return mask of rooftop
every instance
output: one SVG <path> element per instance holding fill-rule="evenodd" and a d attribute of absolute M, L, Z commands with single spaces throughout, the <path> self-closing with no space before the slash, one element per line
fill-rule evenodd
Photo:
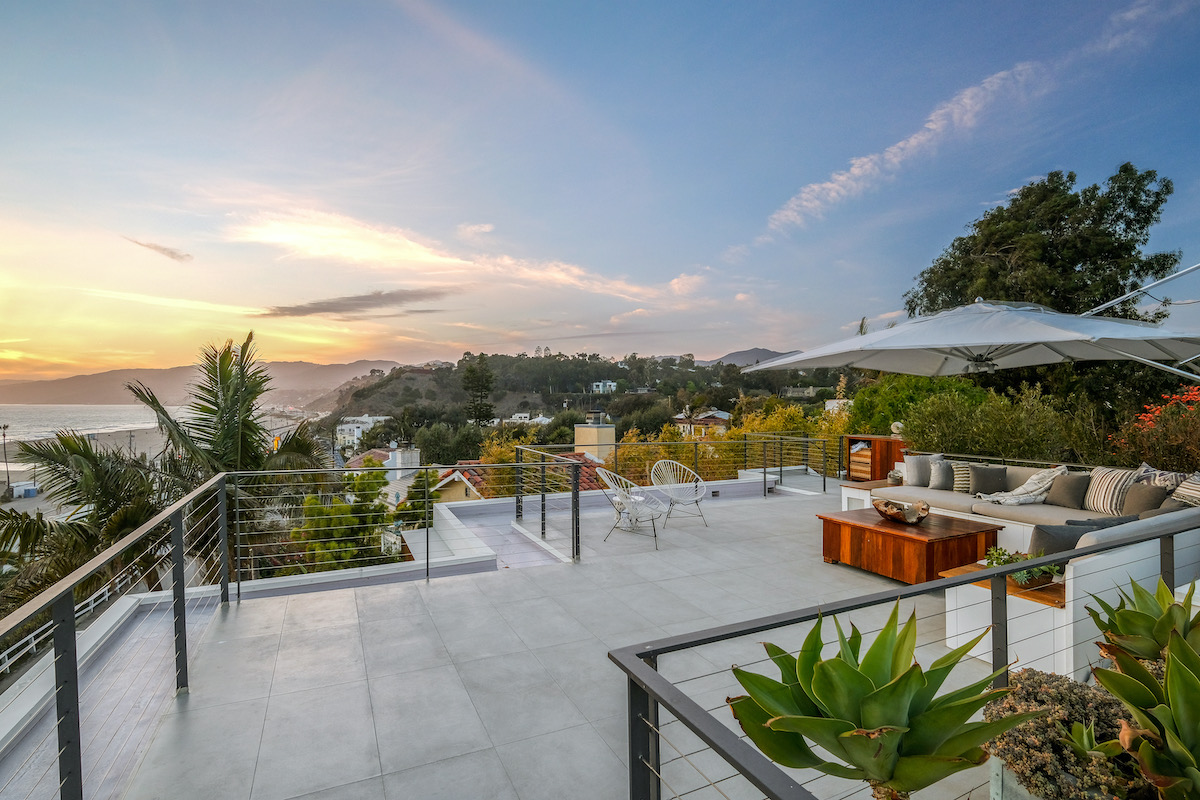
<path fill-rule="evenodd" d="M 628 796 L 626 677 L 606 656 L 617 647 L 893 588 L 897 583 L 850 567 L 823 563 L 818 512 L 838 509 L 838 483 L 822 493 L 821 478 L 788 478 L 789 486 L 769 494 L 730 486 L 704 502 L 708 526 L 697 517 L 672 518 L 655 545 L 649 537 L 609 530 L 613 510 L 596 502 L 582 511 L 582 561 L 413 580 L 379 577 L 319 586 L 305 585 L 242 597 L 226 606 L 198 597 L 191 623 L 199 632 L 191 651 L 190 692 L 173 697 L 169 606 L 131 617 L 122 636 L 85 665 L 83 701 L 84 779 L 90 797 L 352 798 L 619 798 Z M 658 667 L 724 720 L 723 698 L 737 689 L 728 667 L 761 659 L 756 636 L 664 656 Z M 663 758 L 664 796 L 759 797 L 694 736 L 663 716 L 664 740 L 688 757 Z M 7 797 L 54 797 L 58 791 L 50 714 L 0 760 L 0 793 Z M 940 601 L 916 599 L 926 652 L 945 653 Z M 803 780 L 820 797 L 870 796 L 866 786 L 810 773 Z M 927 797 L 964 797 L 987 781 L 976 769 L 925 793 Z M 966 666 L 971 678 L 991 672 L 986 662 Z M 795 648 L 786 628 L 773 640 Z"/>

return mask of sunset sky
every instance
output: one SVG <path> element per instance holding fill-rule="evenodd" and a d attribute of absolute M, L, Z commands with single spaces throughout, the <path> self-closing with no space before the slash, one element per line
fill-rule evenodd
<path fill-rule="evenodd" d="M 866 316 L 875 327 L 902 316 L 902 294 L 949 242 L 1012 190 L 1052 170 L 1076 171 L 1080 186 L 1103 181 L 1125 160 L 1173 179 L 1176 188 L 1147 250 L 1180 250 L 1184 267 L 1200 259 L 1200 2 L 817 3 L 811 2 L 394 2 L 6 2 L 0 15 L 0 379 L 55 377 L 125 367 L 190 364 L 202 344 L 255 333 L 264 359 L 333 362 L 379 357 L 409 363 L 476 352 L 692 353 L 704 359 L 747 347 L 808 348 L 844 337 Z M 1199 304 L 1177 306 L 1169 327 L 1200 331 Z M 1200 299 L 1200 272 L 1166 291 L 1175 300 Z"/>

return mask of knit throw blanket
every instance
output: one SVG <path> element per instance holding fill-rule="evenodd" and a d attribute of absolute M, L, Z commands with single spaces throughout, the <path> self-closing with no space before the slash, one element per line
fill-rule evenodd
<path fill-rule="evenodd" d="M 1011 491 L 988 494 L 979 493 L 976 497 L 991 502 L 1004 505 L 1019 505 L 1043 503 L 1056 477 L 1067 472 L 1067 467 L 1061 466 L 1040 471 L 1031 476 L 1023 485 Z"/>

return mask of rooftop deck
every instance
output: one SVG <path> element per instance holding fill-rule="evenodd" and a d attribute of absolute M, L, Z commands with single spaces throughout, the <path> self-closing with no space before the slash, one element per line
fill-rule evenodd
<path fill-rule="evenodd" d="M 626 679 L 605 655 L 615 647 L 891 588 L 897 583 L 851 568 L 822 562 L 818 512 L 838 508 L 837 482 L 822 494 L 820 478 L 790 479 L 790 490 L 757 497 L 723 495 L 703 503 L 708 527 L 697 517 L 673 518 L 657 540 L 617 531 L 604 543 L 613 512 L 595 506 L 582 516 L 583 561 L 401 582 L 375 582 L 268 596 L 250 596 L 211 611 L 211 622 L 191 654 L 190 693 L 172 698 L 170 680 L 148 679 L 142 691 L 123 690 L 115 703 L 138 711 L 85 717 L 85 768 L 120 739 L 127 768 L 99 762 L 89 768 L 113 776 L 95 796 L 236 798 L 622 798 L 628 795 Z M 676 655 L 661 665 L 718 706 L 734 685 L 727 668 L 744 654 L 724 643 Z M 2 792 L 5 797 L 55 796 L 54 771 L 27 746 L 0 762 L 0 785 L 26 771 Z M 698 790 L 697 771 L 679 759 L 667 796 L 722 797 L 712 786 Z M 821 795 L 841 798 L 866 788 L 839 781 Z M 947 788 L 925 796 L 956 797 L 982 782 L 977 776 L 960 791 Z M 732 770 L 709 762 L 708 780 L 718 781 Z M 140 741 L 129 732 L 131 713 L 146 733 Z M 727 783 L 725 796 L 743 796 L 746 787 Z M 938 630 L 921 633 L 926 642 L 942 639 Z M 109 658 L 105 668 L 131 670 Z M 926 615 L 937 626 L 940 608 Z"/>

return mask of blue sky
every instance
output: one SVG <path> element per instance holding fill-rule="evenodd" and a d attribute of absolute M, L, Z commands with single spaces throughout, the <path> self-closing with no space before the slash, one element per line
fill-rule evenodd
<path fill-rule="evenodd" d="M 200 344 L 255 332 L 266 358 L 340 361 L 363 357 L 415 362 L 473 351 L 693 353 L 703 359 L 746 347 L 809 348 L 848 335 L 864 315 L 878 327 L 901 314 L 903 293 L 955 235 L 1011 190 L 1052 170 L 1076 171 L 1081 185 L 1103 181 L 1125 160 L 1173 179 L 1176 189 L 1147 249 L 1181 251 L 1184 267 L 1200 260 L 1200 135 L 1200 4 L 1193 2 L 941 3 L 937 4 L 401 2 L 6 4 L 0 14 L 0 378 L 57 376 L 127 366 L 167 366 L 191 362 Z M 1200 330 L 1200 304 L 1178 306 L 1170 326 Z M 1187 276 L 1168 291 L 1177 300 L 1200 298 L 1200 277 Z"/>

